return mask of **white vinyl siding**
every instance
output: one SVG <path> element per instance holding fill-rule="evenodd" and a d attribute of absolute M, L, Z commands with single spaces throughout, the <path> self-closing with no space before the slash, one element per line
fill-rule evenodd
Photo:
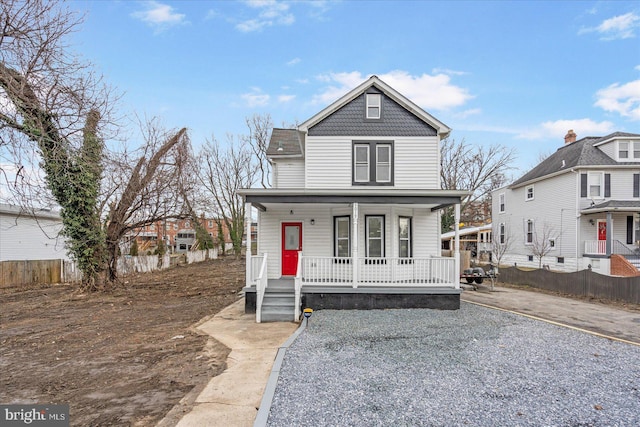
<path fill-rule="evenodd" d="M 63 238 L 58 236 L 62 228 L 61 219 L 43 218 L 34 219 L 24 215 L 17 218 L 15 214 L 0 212 L 0 261 L 17 260 L 35 260 L 68 259 Z"/>
<path fill-rule="evenodd" d="M 393 142 L 393 183 L 395 188 L 417 189 L 415 188 L 440 189 L 439 166 L 439 145 L 437 137 L 391 137 L 382 139 L 370 137 L 307 137 L 306 141 L 305 166 L 306 171 L 305 182 L 307 188 L 353 188 L 353 161 L 352 156 L 353 144 L 359 141 L 370 141 L 374 140 L 382 142 L 387 139 Z"/>
<path fill-rule="evenodd" d="M 273 188 L 305 188 L 304 165 L 304 160 L 295 160 L 278 160 L 274 165 L 274 177 Z"/>

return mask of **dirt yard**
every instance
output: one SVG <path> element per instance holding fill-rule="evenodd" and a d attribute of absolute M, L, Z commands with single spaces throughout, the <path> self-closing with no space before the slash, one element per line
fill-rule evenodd
<path fill-rule="evenodd" d="M 125 285 L 110 293 L 87 294 L 70 285 L 58 285 L 28 290 L 13 288 L 0 290 L 0 403 L 5 403 L 70 404 L 71 426 L 154 426 L 184 397 L 196 394 L 210 379 L 223 371 L 229 348 L 195 331 L 193 325 L 239 299 L 238 293 L 244 284 L 244 262 L 227 258 L 174 268 L 161 272 L 125 277 Z"/>

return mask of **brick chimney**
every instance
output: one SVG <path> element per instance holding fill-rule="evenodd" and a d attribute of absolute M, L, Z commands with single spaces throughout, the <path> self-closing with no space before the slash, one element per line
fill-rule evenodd
<path fill-rule="evenodd" d="M 573 129 L 569 130 L 568 131 L 564 138 L 565 144 L 566 145 L 570 144 L 576 141 L 577 135 L 573 130 Z"/>

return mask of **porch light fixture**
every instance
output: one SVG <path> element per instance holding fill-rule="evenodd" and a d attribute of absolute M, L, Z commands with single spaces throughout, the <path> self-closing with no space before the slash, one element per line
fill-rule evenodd
<path fill-rule="evenodd" d="M 595 221 L 593 219 L 589 219 L 589 223 L 593 226 L 595 225 Z"/>
<path fill-rule="evenodd" d="M 290 215 L 293 215 L 294 213 L 294 211 L 292 210 L 290 210 Z"/>
<path fill-rule="evenodd" d="M 315 219 L 311 219 L 310 222 L 311 225 L 315 225 Z"/>
<path fill-rule="evenodd" d="M 281 141 L 280 142 L 279 140 L 278 145 L 277 151 L 280 152 L 284 151 L 283 145 Z"/>

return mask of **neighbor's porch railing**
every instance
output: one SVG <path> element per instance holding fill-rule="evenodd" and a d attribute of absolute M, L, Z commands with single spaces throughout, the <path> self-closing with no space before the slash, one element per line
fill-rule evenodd
<path fill-rule="evenodd" d="M 267 268 L 267 254 L 265 253 L 262 257 L 252 257 L 252 265 L 255 258 L 261 259 L 261 265 L 259 271 L 255 277 L 256 293 L 256 322 L 261 324 L 261 309 L 264 297 L 265 292 L 268 285 Z"/>
<path fill-rule="evenodd" d="M 448 286 L 455 287 L 459 280 L 455 276 L 455 259 L 442 257 L 422 258 L 358 258 L 355 262 L 357 282 L 353 282 L 354 272 L 354 259 L 349 257 L 312 257 L 302 256 L 302 281 L 305 285 L 356 286 Z"/>

